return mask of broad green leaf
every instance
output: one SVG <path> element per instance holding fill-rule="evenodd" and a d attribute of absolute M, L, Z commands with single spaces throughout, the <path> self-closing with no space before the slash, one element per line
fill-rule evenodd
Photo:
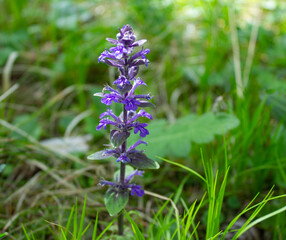
<path fill-rule="evenodd" d="M 222 135 L 229 130 L 236 128 L 239 124 L 239 120 L 234 115 L 226 113 L 217 113 L 209 112 L 199 116 L 192 114 L 186 116 L 178 119 L 175 123 L 169 124 L 163 119 L 153 121 L 149 124 L 148 129 L 150 133 L 145 139 L 148 143 L 148 147 L 146 150 L 147 155 L 151 157 L 158 156 L 164 156 L 187 157 L 191 149 L 191 144 L 192 142 L 201 144 L 210 142 L 214 140 L 215 135 Z M 135 141 L 137 137 L 132 135 L 129 142 Z"/>
<path fill-rule="evenodd" d="M 61 1 L 54 1 L 51 5 L 51 10 L 48 16 L 49 18 L 58 28 L 71 30 L 76 28 L 77 27 L 79 22 L 86 21 L 92 17 L 90 12 L 86 10 L 88 9 L 80 5 L 77 5 L 71 1 L 63 0 Z"/>
<path fill-rule="evenodd" d="M 23 115 L 17 116 L 13 122 L 13 126 L 14 125 L 20 129 L 25 132 L 30 136 L 38 140 L 41 134 L 42 130 L 39 124 L 37 119 L 35 117 L 25 114 Z M 25 138 L 19 134 L 15 132 L 12 132 L 11 135 L 13 137 L 20 139 Z"/>
<path fill-rule="evenodd" d="M 104 153 L 107 151 L 105 150 L 101 150 L 103 151 L 99 151 L 88 156 L 87 159 L 90 160 L 100 160 L 105 159 L 113 156 L 111 155 L 113 154 L 108 154 Z"/>
<path fill-rule="evenodd" d="M 124 143 L 130 135 L 130 133 L 126 131 L 112 130 L 110 136 L 110 140 L 112 144 L 114 147 L 118 147 Z"/>
<path fill-rule="evenodd" d="M 117 214 L 127 205 L 129 198 L 129 193 L 126 189 L 114 188 L 109 188 L 106 193 L 105 196 L 105 204 L 110 216 L 113 216 Z"/>
<path fill-rule="evenodd" d="M 4 164 L 0 164 L 0 173 L 5 169 L 6 165 L 7 164 L 2 163 Z M 0 234 L 0 236 L 1 236 L 1 235 Z"/>
<path fill-rule="evenodd" d="M 159 164 L 155 161 L 147 157 L 143 152 L 139 151 L 131 151 L 133 152 L 129 152 L 127 155 L 131 161 L 132 162 L 128 163 L 136 168 L 143 169 L 157 169 L 159 168 Z"/>
<path fill-rule="evenodd" d="M 283 121 L 285 124 L 286 122 L 286 99 L 284 95 L 282 94 L 271 94 L 267 96 L 266 104 L 272 107 L 272 111 L 274 115 L 277 119 Z"/>

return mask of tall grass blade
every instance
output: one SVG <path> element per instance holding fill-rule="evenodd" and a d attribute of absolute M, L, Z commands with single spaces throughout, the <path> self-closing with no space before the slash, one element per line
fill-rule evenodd
<path fill-rule="evenodd" d="M 0 233 L 0 239 L 2 239 L 9 234 L 6 232 L 2 233 Z"/>
<path fill-rule="evenodd" d="M 90 226 L 91 224 L 91 222 L 89 222 L 89 223 L 86 227 L 82 232 L 81 236 L 83 236 L 86 232 Z"/>
<path fill-rule="evenodd" d="M 65 233 L 63 230 L 63 228 L 60 228 L 63 238 L 63 240 L 67 240 Z"/>
<path fill-rule="evenodd" d="M 83 235 L 82 233 L 84 222 L 86 207 L 87 195 L 85 195 L 84 205 L 83 206 L 81 218 L 80 223 L 79 229 L 78 233 L 77 238 L 81 239 L 82 234 Z"/>
<path fill-rule="evenodd" d="M 258 206 L 255 210 L 247 220 L 244 224 L 238 231 L 233 238 L 234 240 L 238 238 L 242 233 L 244 230 L 248 225 L 257 215 L 269 200 L 271 197 L 273 193 L 273 191 L 274 185 L 271 189 L 260 204 Z"/>
<path fill-rule="evenodd" d="M 101 238 L 105 233 L 112 225 L 116 220 L 117 220 L 118 216 L 112 220 L 108 225 L 101 233 L 96 239 L 96 240 L 100 240 Z"/>
<path fill-rule="evenodd" d="M 133 220 L 130 216 L 128 212 L 124 211 L 124 214 L 127 218 L 131 225 L 133 231 L 135 235 L 136 240 L 145 240 L 145 239 L 138 226 Z"/>
<path fill-rule="evenodd" d="M 92 240 L 95 240 L 96 238 L 97 231 L 98 219 L 98 211 L 96 215 L 96 220 L 95 221 L 93 233 L 92 238 Z"/>
<path fill-rule="evenodd" d="M 182 168 L 188 171 L 194 175 L 198 177 L 205 182 L 206 182 L 206 179 L 198 173 L 195 171 L 181 164 L 174 162 L 171 161 L 164 158 L 158 157 L 160 159 L 164 161 L 174 165 Z"/>
<path fill-rule="evenodd" d="M 243 231 L 242 230 L 238 237 L 251 228 L 257 224 L 264 221 L 265 220 L 272 217 L 285 211 L 286 211 L 286 206 L 284 207 L 283 207 L 275 211 L 264 216 L 257 219 L 246 226 Z"/>
<path fill-rule="evenodd" d="M 69 229 L 72 219 L 75 207 L 76 206 L 73 206 L 70 212 L 70 213 L 66 227 L 66 228 L 64 232 L 64 233 L 66 236 Z"/>
<path fill-rule="evenodd" d="M 22 228 L 26 237 L 27 240 L 31 240 L 28 234 L 27 233 L 25 228 L 23 224 L 22 223 Z"/>
<path fill-rule="evenodd" d="M 73 223 L 73 235 L 76 236 L 77 236 L 77 229 L 78 225 L 77 220 L 77 198 L 76 201 L 74 214 Z"/>

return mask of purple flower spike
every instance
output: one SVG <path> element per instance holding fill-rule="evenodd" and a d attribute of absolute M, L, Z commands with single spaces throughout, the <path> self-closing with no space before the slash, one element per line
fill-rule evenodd
<path fill-rule="evenodd" d="M 135 185 L 135 184 L 131 186 L 131 195 L 134 196 L 135 194 L 139 197 L 142 197 L 144 194 L 145 193 L 143 189 L 140 185 Z"/>
<path fill-rule="evenodd" d="M 105 202 L 107 209 L 112 216 L 118 214 L 126 206 L 129 196 L 128 188 L 132 195 L 142 197 L 144 193 L 143 187 L 132 182 L 135 176 L 143 176 L 144 171 L 138 169 L 158 169 L 159 165 L 153 160 L 147 157 L 143 150 L 135 150 L 141 144 L 148 144 L 141 139 L 150 134 L 146 128 L 148 124 L 139 122 L 141 116 L 153 120 L 153 116 L 142 108 L 155 106 L 150 101 L 152 98 L 150 94 L 142 94 L 135 92 L 139 86 L 143 85 L 147 86 L 145 82 L 138 76 L 139 69 L 143 67 L 148 67 L 149 61 L 146 55 L 150 53 L 150 49 L 144 49 L 143 45 L 147 40 L 137 40 L 131 25 L 124 25 L 119 31 L 115 38 L 105 38 L 112 45 L 109 49 L 105 49 L 98 58 L 98 62 L 101 62 L 113 67 L 117 68 L 118 75 L 111 86 L 106 85 L 102 92 L 93 95 L 101 98 L 101 102 L 108 106 L 116 102 L 116 107 L 121 105 L 122 111 L 118 116 L 109 108 L 100 115 L 100 120 L 96 130 L 105 129 L 111 124 L 110 134 L 109 138 L 110 142 L 107 149 L 96 152 L 88 157 L 89 160 L 99 160 L 114 157 L 120 165 L 120 171 L 115 174 L 115 182 L 110 182 L 103 179 L 99 182 L 103 186 L 109 186 L 105 196 Z M 134 143 L 130 143 L 128 139 L 133 131 L 136 135 L 138 132 L 141 138 Z M 130 174 L 125 175 L 126 165 L 130 165 L 133 167 Z M 139 45 L 141 49 L 134 51 Z"/>

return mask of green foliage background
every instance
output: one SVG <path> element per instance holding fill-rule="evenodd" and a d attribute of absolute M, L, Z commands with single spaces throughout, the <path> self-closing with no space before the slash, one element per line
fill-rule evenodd
<path fill-rule="evenodd" d="M 68 221 L 68 212 L 78 196 L 78 204 L 82 206 L 87 193 L 85 222 L 96 218 L 97 211 L 101 231 L 111 220 L 104 207 L 104 191 L 97 184 L 100 178 L 111 179 L 117 167 L 115 161 L 89 162 L 85 157 L 101 149 L 109 141 L 107 132 L 95 130 L 99 116 L 106 108 L 93 94 L 100 91 L 106 82 L 111 83 L 116 77 L 116 72 L 103 64 L 97 64 L 98 55 L 110 44 L 104 38 L 114 36 L 122 25 L 129 24 L 133 27 L 138 38 L 149 39 L 146 45 L 151 51 L 147 58 L 151 61 L 150 68 L 142 68 L 140 76 L 149 86 L 141 91 L 153 93 L 155 108 L 149 111 L 155 118 L 149 126 L 150 134 L 146 139 L 150 145 L 146 147 L 146 152 L 151 158 L 164 157 L 196 171 L 203 175 L 204 169 L 201 158 L 201 148 L 205 159 L 212 161 L 214 171 L 224 172 L 225 168 L 225 143 L 230 166 L 221 216 L 222 227 L 259 192 L 264 196 L 274 184 L 275 194 L 285 194 L 286 182 L 286 32 L 286 5 L 284 1 L 252 1 L 196 0 L 192 1 L 176 0 L 151 0 L 145 1 L 129 0 L 53 0 L 49 1 L 33 0 L 0 0 L 0 75 L 1 79 L 0 106 L 0 231 L 8 232 L 11 239 L 24 239 L 21 224 L 35 233 L 37 239 L 50 239 L 55 229 L 41 219 L 59 223 Z M 146 172 L 143 179 L 135 179 L 143 184 L 146 190 L 166 196 L 170 196 L 175 193 L 187 173 L 182 169 L 161 161 L 161 169 Z M 265 239 L 286 239 L 286 230 L 285 212 L 257 226 Z M 183 201 L 190 205 L 196 199 L 200 200 L 206 190 L 200 181 L 191 175 L 182 187 L 178 208 L 183 211 Z M 144 212 L 148 217 L 135 219 L 143 229 L 148 228 L 153 213 L 145 212 L 147 202 L 156 212 L 163 203 L 147 196 L 139 200 L 130 197 L 130 205 L 140 212 Z M 42 140 L 64 137 L 80 137 L 79 142 L 84 143 L 89 139 L 83 148 L 75 148 L 80 145 L 69 141 L 54 144 L 51 149 Z M 197 214 L 202 223 L 197 231 L 204 237 L 208 223 L 205 217 L 209 214 L 206 205 L 202 203 L 202 211 Z M 285 200 L 277 200 L 265 205 L 264 213 L 270 213 L 285 205 Z M 113 236 L 116 232 L 116 228 L 110 227 L 105 236 Z M 114 110 L 120 112 L 119 106 L 114 105 Z M 87 232 L 87 236 L 91 236 L 93 232 Z M 238 96 L 241 89 L 243 96 Z M 169 213 L 162 212 L 162 217 Z"/>

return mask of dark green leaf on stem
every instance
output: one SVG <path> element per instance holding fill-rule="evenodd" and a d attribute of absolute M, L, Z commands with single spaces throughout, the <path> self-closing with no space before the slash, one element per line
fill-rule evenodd
<path fill-rule="evenodd" d="M 125 131 L 113 130 L 112 129 L 110 136 L 110 140 L 112 144 L 114 147 L 118 147 L 122 145 L 127 139 L 130 135 L 130 133 Z"/>
<path fill-rule="evenodd" d="M 113 156 L 113 154 L 106 154 L 106 150 L 101 150 L 103 151 L 99 151 L 88 156 L 87 159 L 90 160 L 99 160 L 108 158 Z"/>
<path fill-rule="evenodd" d="M 105 195 L 105 204 L 110 216 L 113 216 L 117 214 L 127 205 L 129 198 L 129 193 L 127 189 L 124 189 L 116 188 L 113 187 L 108 189 Z"/>
<path fill-rule="evenodd" d="M 133 151 L 132 151 L 127 154 L 128 158 L 130 158 L 131 162 L 128 164 L 130 164 L 136 168 L 141 169 L 157 169 L 159 168 L 159 164 L 155 161 L 149 158 L 141 151 L 135 151 L 137 150 Z"/>

